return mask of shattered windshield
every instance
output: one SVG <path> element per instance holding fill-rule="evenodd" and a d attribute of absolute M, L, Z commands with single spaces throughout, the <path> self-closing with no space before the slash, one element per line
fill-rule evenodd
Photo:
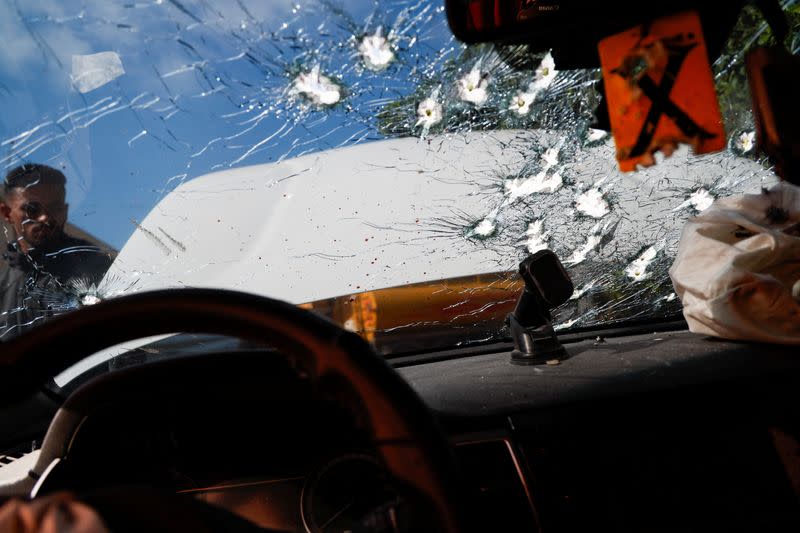
<path fill-rule="evenodd" d="M 756 155 L 743 53 L 753 44 L 770 42 L 770 32 L 756 10 L 747 6 L 713 69 L 729 143 L 724 152 L 694 157 L 685 146 L 653 167 L 626 174 L 617 169 L 613 139 L 596 127 L 600 69 L 565 70 L 549 52 L 532 52 L 523 46 L 463 45 L 451 35 L 442 1 L 414 0 L 224 0 L 38 1 L 1 0 L 0 23 L 5 43 L 0 52 L 0 156 L 4 177 L 1 336 L 9 339 L 58 314 L 136 291 L 183 286 L 229 288 L 286 300 L 330 317 L 374 343 L 385 354 L 506 338 L 504 323 L 521 290 L 516 267 L 528 254 L 548 248 L 559 254 L 577 289 L 568 302 L 554 312 L 556 327 L 562 330 L 674 318 L 681 310 L 668 275 L 684 222 L 724 195 L 756 191 L 776 181 L 767 164 Z M 795 22 L 793 1 L 786 4 Z"/>

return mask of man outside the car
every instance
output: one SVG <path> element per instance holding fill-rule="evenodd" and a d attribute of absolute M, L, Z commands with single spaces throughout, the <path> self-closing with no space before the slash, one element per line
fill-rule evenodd
<path fill-rule="evenodd" d="M 87 241 L 67 235 L 64 231 L 68 210 L 66 202 L 66 178 L 61 171 L 42 164 L 24 164 L 9 171 L 2 186 L 0 205 L 0 215 L 6 224 L 5 233 L 7 243 L 0 260 L 0 339 L 5 340 L 44 320 L 60 310 L 68 309 L 75 300 L 77 287 L 86 288 L 98 284 L 111 264 L 111 255 Z"/>

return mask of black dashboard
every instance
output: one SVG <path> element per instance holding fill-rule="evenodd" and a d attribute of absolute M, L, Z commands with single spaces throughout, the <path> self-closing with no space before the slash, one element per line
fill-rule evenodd
<path fill-rule="evenodd" d="M 555 365 L 524 367 L 510 365 L 507 353 L 489 353 L 404 367 L 400 371 L 454 434 L 472 429 L 504 428 L 511 449 L 516 453 L 540 531 L 800 531 L 800 360 L 796 348 L 720 341 L 681 331 L 589 340 L 566 345 L 571 357 Z"/>
<path fill-rule="evenodd" d="M 567 341 L 569 357 L 558 364 L 523 367 L 510 365 L 504 346 L 488 346 L 394 361 L 397 369 L 431 408 L 449 436 L 462 469 L 472 524 L 480 531 L 800 531 L 800 361 L 794 348 L 726 342 L 678 331 Z M 109 371 L 74 393 L 68 404 L 70 435 L 59 452 L 64 458 L 37 487 L 43 492 L 69 487 L 72 491 L 114 484 L 145 484 L 194 497 L 231 511 L 263 527 L 281 531 L 345 531 L 376 509 L 401 509 L 413 497 L 384 474 L 345 385 L 335 382 L 312 382 L 276 354 L 254 349 L 171 359 Z"/>

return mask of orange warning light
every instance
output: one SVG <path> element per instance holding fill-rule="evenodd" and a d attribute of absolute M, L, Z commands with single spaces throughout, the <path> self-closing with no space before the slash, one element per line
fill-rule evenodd
<path fill-rule="evenodd" d="M 603 39 L 598 44 L 611 127 L 617 150 L 617 157 L 621 171 L 635 170 L 638 165 L 648 166 L 655 163 L 653 154 L 659 150 L 669 157 L 679 143 L 691 144 L 696 154 L 712 152 L 726 148 L 726 139 L 700 20 L 696 12 L 691 11 L 662 18 Z"/>

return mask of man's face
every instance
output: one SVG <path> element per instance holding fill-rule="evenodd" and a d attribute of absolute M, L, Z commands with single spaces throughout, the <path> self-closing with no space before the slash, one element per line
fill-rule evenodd
<path fill-rule="evenodd" d="M 44 246 L 51 241 L 61 236 L 66 221 L 68 208 L 65 202 L 65 189 L 58 185 L 41 184 L 11 190 L 0 204 L 0 213 L 5 221 L 15 229 L 17 240 L 24 249 Z"/>

